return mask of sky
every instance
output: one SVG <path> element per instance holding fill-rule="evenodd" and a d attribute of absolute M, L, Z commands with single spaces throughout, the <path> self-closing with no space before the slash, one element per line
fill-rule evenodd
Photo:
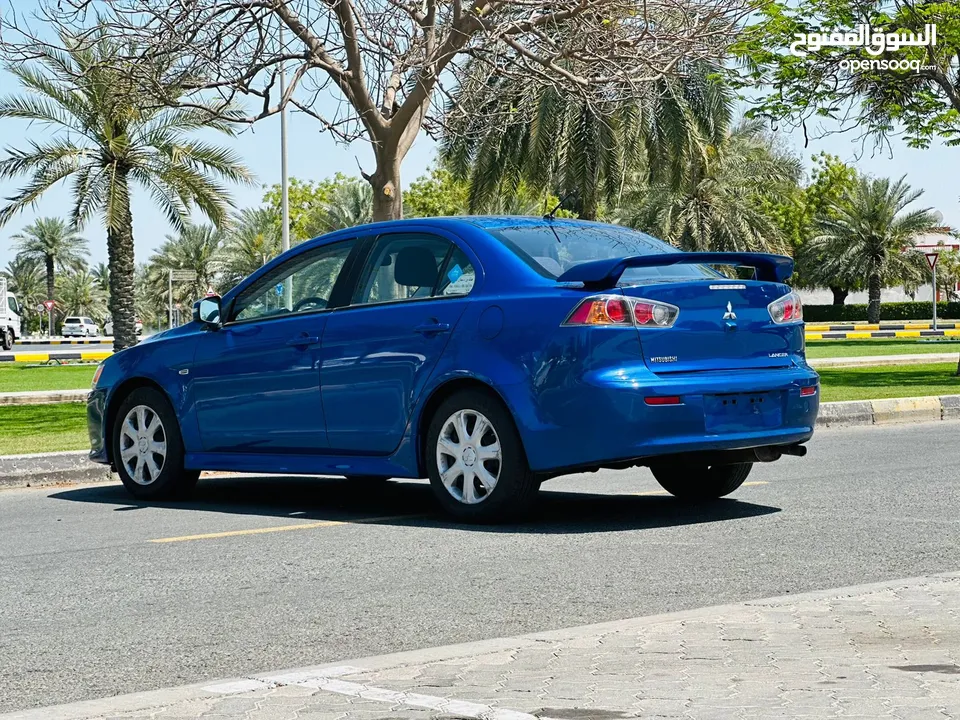
<path fill-rule="evenodd" d="M 812 155 L 824 151 L 838 156 L 864 173 L 895 178 L 905 175 L 910 186 L 925 192 L 916 205 L 935 208 L 943 214 L 945 223 L 960 229 L 960 183 L 956 169 L 960 164 L 960 148 L 935 143 L 927 150 L 911 149 L 895 139 L 889 148 L 877 150 L 870 143 L 865 147 L 855 138 L 856 133 L 831 134 L 819 139 L 812 139 L 805 149 L 802 131 L 779 130 L 803 157 L 809 169 Z M 316 121 L 302 113 L 292 113 L 288 118 L 289 176 L 305 180 L 319 180 L 339 172 L 358 176 L 358 163 L 367 171 L 373 171 L 372 154 L 362 140 L 345 147 L 320 131 Z M 233 138 L 217 136 L 217 141 L 234 149 L 257 177 L 257 185 L 250 187 L 235 187 L 232 195 L 239 208 L 259 205 L 265 187 L 279 182 L 281 175 L 279 117 L 273 117 L 260 122 Z M 32 208 L 25 211 L 0 229 L 0 267 L 4 267 L 15 255 L 14 243 L 10 238 L 38 217 L 68 215 L 71 205 L 68 187 L 61 186 L 51 191 Z M 136 262 L 144 262 L 172 230 L 161 213 L 155 209 L 144 192 L 135 192 L 133 203 Z M 426 135 L 420 135 L 403 164 L 402 181 L 408 184 L 426 171 L 435 157 L 435 145 Z M 49 136 L 49 129 L 12 120 L 0 120 L 0 147 L 22 147 L 27 140 L 41 140 Z M 91 264 L 106 261 L 106 236 L 102 225 L 92 223 L 82 230 L 90 245 Z M 0 70 L 0 96 L 19 91 L 15 80 L 6 70 Z M 25 180 L 0 180 L 0 199 L 12 195 Z"/>

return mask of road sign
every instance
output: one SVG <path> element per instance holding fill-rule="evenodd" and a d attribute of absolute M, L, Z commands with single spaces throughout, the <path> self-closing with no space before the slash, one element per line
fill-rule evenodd
<path fill-rule="evenodd" d="M 170 271 L 171 279 L 175 281 L 192 281 L 196 280 L 197 274 L 195 271 L 189 270 L 181 270 L 175 269 Z"/>
<path fill-rule="evenodd" d="M 44 305 L 45 304 L 39 303 L 41 304 L 37 304 L 35 308 L 36 312 L 41 313 L 46 309 Z"/>
<path fill-rule="evenodd" d="M 43 302 L 43 306 L 48 310 L 52 310 L 55 306 L 55 302 L 51 300 L 48 300 Z"/>
<path fill-rule="evenodd" d="M 930 268 L 932 270 L 934 269 L 938 261 L 939 256 L 939 252 L 929 252 L 925 253 L 925 257 Z"/>

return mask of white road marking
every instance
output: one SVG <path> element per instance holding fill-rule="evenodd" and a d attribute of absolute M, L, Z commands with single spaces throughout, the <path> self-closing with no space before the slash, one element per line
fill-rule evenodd
<path fill-rule="evenodd" d="M 267 675 L 208 686 L 204 690 L 219 694 L 236 694 L 285 685 L 294 685 L 379 702 L 441 712 L 475 720 L 548 720 L 528 713 L 477 703 L 415 693 L 385 689 L 337 679 L 338 676 L 363 673 L 364 669 L 348 666 L 337 666 L 313 672 L 305 671 Z"/>

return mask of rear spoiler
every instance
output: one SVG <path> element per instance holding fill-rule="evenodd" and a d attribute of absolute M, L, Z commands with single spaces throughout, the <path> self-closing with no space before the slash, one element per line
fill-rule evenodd
<path fill-rule="evenodd" d="M 615 287 L 624 271 L 629 268 L 670 266 L 680 264 L 730 265 L 752 267 L 756 269 L 756 279 L 764 281 L 784 282 L 793 274 L 794 260 L 786 256 L 762 253 L 740 252 L 668 252 L 657 254 L 598 260 L 575 265 L 558 277 L 557 282 L 580 282 L 588 289 L 607 289 Z"/>

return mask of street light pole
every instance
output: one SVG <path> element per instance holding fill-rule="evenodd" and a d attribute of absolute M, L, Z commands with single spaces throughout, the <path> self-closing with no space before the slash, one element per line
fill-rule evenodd
<path fill-rule="evenodd" d="M 287 159 L 287 130 L 285 97 L 286 85 L 285 63 L 281 62 L 280 67 L 280 98 L 281 106 L 280 113 L 281 135 L 281 203 L 282 225 L 281 248 L 283 253 L 290 249 L 289 220 L 288 174 Z M 292 278 L 288 278 L 284 288 L 284 304 L 287 310 L 292 309 Z M 279 37 L 280 41 L 280 52 L 283 53 L 284 46 L 283 39 L 283 30 L 281 25 Z"/>

